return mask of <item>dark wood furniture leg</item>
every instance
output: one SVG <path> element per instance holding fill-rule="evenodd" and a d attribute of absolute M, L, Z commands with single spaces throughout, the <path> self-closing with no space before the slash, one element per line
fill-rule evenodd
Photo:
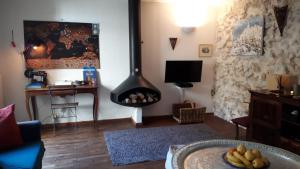
<path fill-rule="evenodd" d="M 98 96 L 97 92 L 95 93 L 94 94 L 93 109 L 93 117 L 94 123 L 95 125 L 98 119 Z"/>
<path fill-rule="evenodd" d="M 249 116 L 246 116 L 237 118 L 231 120 L 236 126 L 236 134 L 235 139 L 238 140 L 239 138 L 239 126 L 245 127 L 247 129 L 249 125 Z"/>
<path fill-rule="evenodd" d="M 235 139 L 238 140 L 239 138 L 239 126 L 240 125 L 236 124 L 236 134 Z"/>
<path fill-rule="evenodd" d="M 25 99 L 26 109 L 27 113 L 30 120 L 33 120 L 32 117 L 30 109 L 30 102 L 29 104 L 30 100 L 30 96 L 26 95 L 26 101 Z"/>
<path fill-rule="evenodd" d="M 37 111 L 36 98 L 37 97 L 33 96 L 31 98 L 32 109 L 33 115 L 33 120 L 37 120 Z"/>

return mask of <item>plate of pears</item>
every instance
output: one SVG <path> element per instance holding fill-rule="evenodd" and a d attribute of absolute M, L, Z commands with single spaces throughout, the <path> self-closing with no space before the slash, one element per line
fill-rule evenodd
<path fill-rule="evenodd" d="M 270 162 L 267 157 L 264 157 L 258 149 L 247 149 L 244 144 L 240 144 L 236 147 L 233 147 L 223 154 L 223 160 L 229 165 L 235 168 L 244 169 L 265 169 L 269 168 L 270 164 Z"/>

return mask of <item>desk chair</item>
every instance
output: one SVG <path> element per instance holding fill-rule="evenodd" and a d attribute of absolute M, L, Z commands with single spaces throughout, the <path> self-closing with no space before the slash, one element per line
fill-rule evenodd
<path fill-rule="evenodd" d="M 77 123 L 77 112 L 78 102 L 76 102 L 76 94 L 77 90 L 75 85 L 55 85 L 53 86 L 48 86 L 48 93 L 50 97 L 51 105 L 51 110 L 53 121 L 53 128 L 55 133 L 55 129 L 56 121 L 60 118 L 66 118 L 75 117 Z M 60 97 L 64 98 L 64 103 L 61 99 L 57 98 Z M 62 111 L 57 111 L 57 110 L 61 110 Z"/>
<path fill-rule="evenodd" d="M 239 138 L 239 126 L 245 127 L 247 129 L 249 126 L 249 116 L 246 116 L 237 118 L 231 120 L 236 126 L 236 134 L 235 139 L 238 140 Z"/>

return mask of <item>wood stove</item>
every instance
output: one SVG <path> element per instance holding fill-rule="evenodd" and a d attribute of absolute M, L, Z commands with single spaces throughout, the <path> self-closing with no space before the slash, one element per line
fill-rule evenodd
<path fill-rule="evenodd" d="M 130 39 L 129 37 L 130 43 L 130 74 L 128 78 L 123 82 L 115 89 L 111 93 L 111 100 L 115 103 L 125 106 L 134 107 L 141 107 L 153 104 L 157 102 L 161 99 L 161 94 L 159 90 L 147 80 L 143 77 L 141 69 L 141 41 L 140 18 L 140 0 L 128 0 L 129 16 L 129 33 Z"/>

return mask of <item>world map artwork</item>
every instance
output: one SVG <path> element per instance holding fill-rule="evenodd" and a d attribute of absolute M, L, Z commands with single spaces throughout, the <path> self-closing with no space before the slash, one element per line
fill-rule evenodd
<path fill-rule="evenodd" d="M 99 49 L 99 24 L 85 23 L 61 22 L 32 21 L 31 21 L 24 21 L 24 30 L 25 50 L 24 55 L 26 62 L 26 67 L 34 69 L 80 69 L 85 66 L 92 66 L 96 68 L 100 68 Z"/>

